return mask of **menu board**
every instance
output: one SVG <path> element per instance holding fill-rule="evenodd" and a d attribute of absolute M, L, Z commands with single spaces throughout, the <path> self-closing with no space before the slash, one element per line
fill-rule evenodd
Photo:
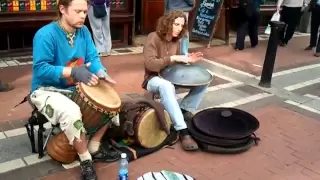
<path fill-rule="evenodd" d="M 34 11 L 40 11 L 55 10 L 57 5 L 57 0 L 0 0 L 0 12 L 15 12 Z"/>
<path fill-rule="evenodd" d="M 193 25 L 190 33 L 192 38 L 192 36 L 211 41 L 215 25 L 218 18 L 220 14 L 221 7 L 223 4 L 223 0 L 198 0 L 195 16 L 193 21 Z"/>

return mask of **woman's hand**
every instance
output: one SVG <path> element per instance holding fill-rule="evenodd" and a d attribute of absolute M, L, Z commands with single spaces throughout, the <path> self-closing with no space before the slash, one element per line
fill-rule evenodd
<path fill-rule="evenodd" d="M 188 54 L 188 63 L 194 63 L 200 60 L 201 60 L 202 56 L 203 58 L 203 53 L 199 52 L 195 52 L 197 53 L 192 53 Z"/>
<path fill-rule="evenodd" d="M 171 62 L 175 62 L 188 63 L 188 58 L 189 60 L 188 56 L 182 55 L 174 55 L 170 57 L 171 61 Z"/>

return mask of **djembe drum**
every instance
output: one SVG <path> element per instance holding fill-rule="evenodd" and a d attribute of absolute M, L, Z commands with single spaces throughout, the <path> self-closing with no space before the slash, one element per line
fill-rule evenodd
<path fill-rule="evenodd" d="M 97 86 L 89 86 L 82 83 L 77 84 L 76 90 L 71 98 L 74 102 L 78 104 L 82 113 L 82 119 L 85 128 L 88 134 L 91 135 L 104 125 L 108 123 L 114 117 L 119 114 L 121 104 L 121 100 L 118 94 L 108 83 L 104 81 L 100 81 Z"/>
<path fill-rule="evenodd" d="M 156 115 L 155 110 L 151 108 L 146 108 L 146 109 L 139 111 L 136 117 L 135 116 L 134 127 L 134 134 L 136 143 L 145 148 L 153 148 L 158 146 L 159 145 L 167 138 L 168 134 L 160 129 L 159 122 Z M 165 119 L 167 126 L 169 132 L 171 124 L 171 120 L 169 115 L 166 110 L 164 113 Z"/>
<path fill-rule="evenodd" d="M 88 86 L 82 83 L 78 83 L 76 86 L 76 91 L 72 94 L 71 99 L 77 104 L 78 104 L 82 113 L 82 121 L 86 130 L 88 135 L 92 135 L 103 126 L 109 123 L 113 118 L 119 114 L 121 103 L 121 99 L 117 93 L 108 83 L 104 81 L 100 81 L 97 86 Z M 59 132 L 61 133 L 51 138 L 48 143 L 47 147 L 47 151 L 49 155 L 54 159 L 60 162 L 65 164 L 70 163 L 75 159 L 77 154 L 71 145 L 70 146 L 67 138 L 63 132 Z"/>
<path fill-rule="evenodd" d="M 163 143 L 170 133 L 170 129 L 172 124 L 169 114 L 164 109 L 162 105 L 158 102 L 143 97 L 132 101 L 124 102 L 121 108 L 120 115 L 120 127 L 114 128 L 107 132 L 107 137 L 112 138 L 116 138 L 121 137 L 125 139 L 129 137 L 133 141 L 131 144 L 133 143 L 145 148 L 153 148 L 158 146 Z"/>

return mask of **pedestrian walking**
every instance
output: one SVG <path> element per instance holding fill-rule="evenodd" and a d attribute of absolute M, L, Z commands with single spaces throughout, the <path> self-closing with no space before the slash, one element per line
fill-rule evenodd
<path fill-rule="evenodd" d="M 251 47 L 253 48 L 257 46 L 258 44 L 258 30 L 260 19 L 260 5 L 265 1 L 261 0 L 240 0 L 239 2 L 238 15 L 238 22 L 239 22 L 237 30 L 237 37 L 236 41 L 235 50 L 243 50 L 245 45 L 244 44 L 245 38 L 247 34 L 249 35 L 251 43 Z"/>
<path fill-rule="evenodd" d="M 280 20 L 286 24 L 286 26 L 280 33 L 280 46 L 286 46 L 293 36 L 293 35 L 295 31 L 296 27 L 300 20 L 302 12 L 308 5 L 308 4 L 307 0 L 278 0 L 277 5 L 277 11 L 280 12 Z M 281 7 L 282 5 L 282 10 L 280 11 Z"/>
<path fill-rule="evenodd" d="M 316 50 L 314 56 L 319 57 L 320 57 L 320 39 L 318 39 L 319 35 L 320 17 L 320 0 L 311 0 L 309 4 L 309 10 L 311 13 L 311 29 L 310 42 L 309 46 L 308 46 L 304 49 L 308 51 L 316 47 Z"/>
<path fill-rule="evenodd" d="M 112 42 L 110 28 L 110 0 L 91 0 L 89 1 L 88 10 L 88 17 L 90 25 L 92 30 L 94 42 L 100 56 L 106 56 L 110 55 L 111 50 L 112 46 Z"/>

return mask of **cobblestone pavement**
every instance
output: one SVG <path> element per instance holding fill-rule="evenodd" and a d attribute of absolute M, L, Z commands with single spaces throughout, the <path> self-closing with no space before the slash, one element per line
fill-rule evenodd
<path fill-rule="evenodd" d="M 242 154 L 234 155 L 220 155 L 201 152 L 191 153 L 184 152 L 178 143 L 172 150 L 168 148 L 130 163 L 130 178 L 134 178 L 147 172 L 166 169 L 188 174 L 202 180 L 210 179 L 229 180 L 271 179 L 280 180 L 299 180 L 320 179 L 320 156 L 318 143 L 320 139 L 319 129 L 320 99 L 319 86 L 320 78 L 319 72 L 320 66 L 315 60 L 302 65 L 297 61 L 298 65 L 284 65 L 277 70 L 272 81 L 272 87 L 267 89 L 258 86 L 259 76 L 246 69 L 238 68 L 221 63 L 223 60 L 210 60 L 206 59 L 199 64 L 214 73 L 215 80 L 206 93 L 199 110 L 210 107 L 234 107 L 248 111 L 258 118 L 261 124 L 257 134 L 262 140 L 259 145 Z M 11 112 L 10 116 L 3 109 L 1 118 L 0 149 L 0 179 L 78 179 L 79 170 L 76 164 L 62 166 L 46 156 L 44 159 L 39 160 L 36 155 L 30 154 L 30 146 L 25 131 L 21 126 L 23 118 L 19 122 L 14 118 L 9 121 L 7 117 L 16 116 L 16 112 L 28 112 L 27 108 L 22 106 Z M 125 89 L 131 88 L 128 92 L 143 93 L 137 84 L 141 79 L 137 78 L 143 74 L 139 68 L 142 64 L 141 55 L 128 55 L 126 56 L 110 57 L 106 65 L 115 70 L 110 72 L 120 84 L 119 92 L 126 93 Z M 0 95 L 0 105 L 8 110 L 11 106 L 6 105 L 10 99 L 18 99 L 22 97 L 21 91 L 27 92 L 28 83 L 31 70 L 26 64 L 23 76 L 11 77 L 11 81 L 19 87 L 12 94 Z M 97 163 L 98 174 L 100 179 L 116 179 L 117 164 Z M 0 78 L 4 77 L 13 70 L 11 66 L 7 72 L 0 71 Z M 133 98 L 138 95 L 133 93 L 122 96 L 124 98 Z M 181 98 L 185 95 L 185 91 L 181 90 L 176 97 Z M 243 56 L 248 56 L 246 52 L 242 52 Z M 126 86 L 120 82 L 126 80 Z M 307 54 L 304 58 L 308 59 Z"/>

